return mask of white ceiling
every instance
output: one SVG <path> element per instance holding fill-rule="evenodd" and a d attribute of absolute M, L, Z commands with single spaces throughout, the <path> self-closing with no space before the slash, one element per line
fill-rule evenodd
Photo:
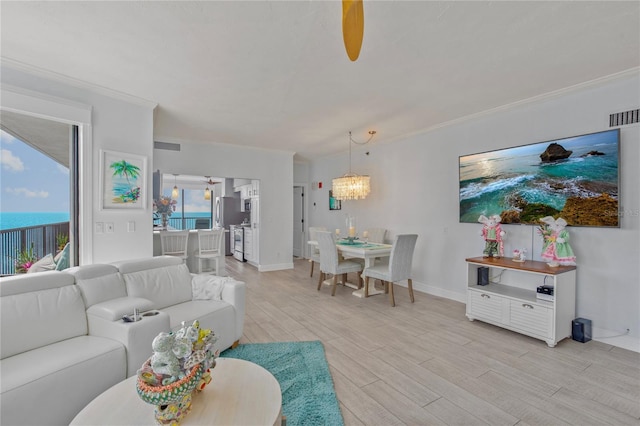
<path fill-rule="evenodd" d="M 1 2 L 1 51 L 2 57 L 158 103 L 154 127 L 154 139 L 169 142 L 189 141 L 229 143 L 293 151 L 301 160 L 348 150 L 348 130 L 353 130 L 355 139 L 364 140 L 369 129 L 378 130 L 375 143 L 389 142 L 467 116 L 607 76 L 640 66 L 640 1 L 600 2 L 377 1 L 365 0 L 365 35 L 360 57 L 355 63 L 348 60 L 341 37 L 341 3 L 333 1 L 295 1 L 219 2 L 215 1 L 61 2 Z"/>

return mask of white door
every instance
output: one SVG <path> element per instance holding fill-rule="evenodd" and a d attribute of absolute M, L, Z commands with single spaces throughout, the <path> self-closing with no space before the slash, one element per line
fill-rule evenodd
<path fill-rule="evenodd" d="M 293 189 L 293 203 L 294 207 L 293 214 L 293 257 L 303 257 L 303 249 L 304 227 L 303 215 L 304 211 L 303 209 L 304 195 L 303 187 L 299 186 L 295 186 Z"/>

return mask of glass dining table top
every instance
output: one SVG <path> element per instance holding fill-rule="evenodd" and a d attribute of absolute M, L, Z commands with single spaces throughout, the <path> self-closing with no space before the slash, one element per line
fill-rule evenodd
<path fill-rule="evenodd" d="M 354 240 L 352 241 L 348 239 L 340 239 L 335 241 L 337 245 L 339 245 L 365 249 L 385 249 L 393 247 L 388 244 L 370 243 L 362 241 Z"/>

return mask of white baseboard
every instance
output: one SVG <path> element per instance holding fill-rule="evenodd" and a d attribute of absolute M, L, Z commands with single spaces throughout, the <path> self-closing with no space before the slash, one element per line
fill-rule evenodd
<path fill-rule="evenodd" d="M 417 282 L 414 280 L 412 284 L 414 290 L 417 291 L 428 294 L 453 300 L 462 303 L 466 304 L 466 293 L 460 293 L 434 286 L 428 285 L 423 283 Z M 395 283 L 406 288 L 407 286 L 406 282 Z"/>
<path fill-rule="evenodd" d="M 640 338 L 634 336 L 626 335 L 620 336 L 620 332 L 594 327 L 592 330 L 592 340 L 640 353 Z M 428 294 L 453 300 L 466 304 L 466 294 L 464 294 L 425 284 L 413 281 L 413 286 L 414 290 Z M 406 282 L 396 284 L 406 287 Z"/>
<path fill-rule="evenodd" d="M 640 338 L 628 335 L 620 335 L 620 333 L 615 331 L 593 327 L 592 330 L 592 339 L 596 341 L 640 353 Z"/>
<path fill-rule="evenodd" d="M 261 272 L 266 272 L 282 270 L 294 269 L 294 264 L 295 263 L 292 262 L 288 263 L 279 264 L 263 265 L 258 265 L 258 271 Z"/>

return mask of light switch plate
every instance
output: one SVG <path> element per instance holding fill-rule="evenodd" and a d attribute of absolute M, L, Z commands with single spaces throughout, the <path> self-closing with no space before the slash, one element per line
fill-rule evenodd
<path fill-rule="evenodd" d="M 108 233 L 113 233 L 114 231 L 114 223 L 112 222 L 106 222 L 105 225 L 105 232 Z"/>
<path fill-rule="evenodd" d="M 95 222 L 95 233 L 98 234 L 103 234 L 104 232 L 104 223 L 102 222 Z"/>
<path fill-rule="evenodd" d="M 127 224 L 127 231 L 130 232 L 135 232 L 135 221 L 129 221 Z"/>

